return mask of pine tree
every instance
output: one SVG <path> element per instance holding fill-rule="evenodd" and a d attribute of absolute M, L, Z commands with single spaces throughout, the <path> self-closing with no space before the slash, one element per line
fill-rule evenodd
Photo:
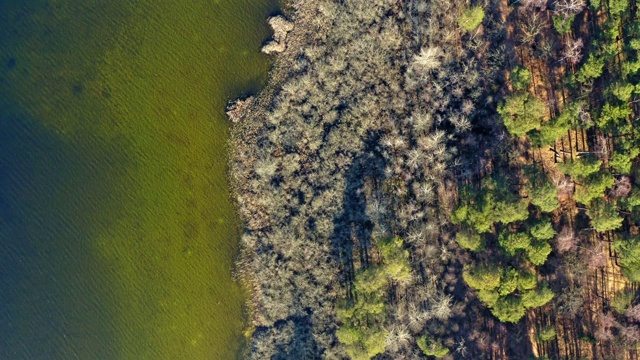
<path fill-rule="evenodd" d="M 624 219 L 620 217 L 614 205 L 614 204 L 609 203 L 602 200 L 596 200 L 591 205 L 587 213 L 591 220 L 591 224 L 595 230 L 601 232 L 615 230 L 621 227 Z"/>
<path fill-rule="evenodd" d="M 640 237 L 633 237 L 626 239 L 616 241 L 615 246 L 616 251 L 618 251 L 620 257 L 619 259 L 619 263 L 622 269 L 623 274 L 632 282 L 640 282 Z"/>
<path fill-rule="evenodd" d="M 500 104 L 497 109 L 505 126 L 510 133 L 515 136 L 525 136 L 529 131 L 540 128 L 542 119 L 546 116 L 547 110 L 546 106 L 537 98 L 525 92 L 510 95 L 504 103 Z"/>

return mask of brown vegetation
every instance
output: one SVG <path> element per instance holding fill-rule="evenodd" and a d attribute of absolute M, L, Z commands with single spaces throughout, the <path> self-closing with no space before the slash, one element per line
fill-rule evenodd
<path fill-rule="evenodd" d="M 626 0 L 603 0 L 604 6 L 577 0 L 536 1 L 354 0 L 291 1 L 287 12 L 296 25 L 287 36 L 288 48 L 276 59 L 271 85 L 255 99 L 229 108 L 234 119 L 231 176 L 244 226 L 239 273 L 252 284 L 253 331 L 246 354 L 251 359 L 341 359 L 346 358 L 411 359 L 429 356 L 465 359 L 525 359 L 636 358 L 640 331 L 640 307 L 634 282 L 640 280 L 639 206 L 635 137 L 637 106 L 640 32 L 635 24 L 635 3 L 625 7 Z M 405 252 L 390 252 L 386 238 Z"/>

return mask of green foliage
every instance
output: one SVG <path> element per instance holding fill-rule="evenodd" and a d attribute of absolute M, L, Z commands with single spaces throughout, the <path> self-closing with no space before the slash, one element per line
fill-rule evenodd
<path fill-rule="evenodd" d="M 543 265 L 545 263 L 548 256 L 552 250 L 550 244 L 545 241 L 538 240 L 530 244 L 532 245 L 526 249 L 527 257 L 531 263 L 537 266 Z"/>
<path fill-rule="evenodd" d="M 530 187 L 528 191 L 531 203 L 537 206 L 544 212 L 552 212 L 559 206 L 559 202 L 557 198 L 557 188 L 555 187 L 545 178 L 542 183 L 532 188 Z"/>
<path fill-rule="evenodd" d="M 611 15 L 615 16 L 619 16 L 626 11 L 629 5 L 629 0 L 608 0 L 608 10 Z"/>
<path fill-rule="evenodd" d="M 640 191 L 638 191 L 635 187 L 634 189 L 628 197 L 618 200 L 619 206 L 624 209 L 630 211 L 632 211 L 635 207 L 640 206 Z"/>
<path fill-rule="evenodd" d="M 545 284 L 537 287 L 536 289 L 525 292 L 522 296 L 522 305 L 526 308 L 535 308 L 540 307 L 546 304 L 553 299 L 554 295 L 553 291 Z"/>
<path fill-rule="evenodd" d="M 472 31 L 476 29 L 482 22 L 484 18 L 485 14 L 484 9 L 480 6 L 474 6 L 464 10 L 458 19 L 458 23 L 460 27 L 467 31 Z"/>
<path fill-rule="evenodd" d="M 498 293 L 503 296 L 510 294 L 516 290 L 518 284 L 518 280 L 519 274 L 516 269 L 510 269 L 505 271 L 502 277 L 500 285 L 498 289 Z"/>
<path fill-rule="evenodd" d="M 520 271 L 518 277 L 518 282 L 517 289 L 521 291 L 529 290 L 534 289 L 537 285 L 537 277 L 536 273 L 527 271 Z"/>
<path fill-rule="evenodd" d="M 492 231 L 492 225 L 499 222 L 506 224 L 527 219 L 529 215 L 527 207 L 529 205 L 515 194 L 509 192 L 508 185 L 500 184 L 504 179 L 489 179 L 484 182 L 483 191 L 476 191 L 468 187 L 463 188 L 461 195 L 461 200 L 469 203 L 460 206 L 452 213 L 452 222 L 459 225 L 464 224 L 475 229 L 479 233 L 486 233 Z"/>
<path fill-rule="evenodd" d="M 407 281 L 410 276 L 409 254 L 404 248 L 402 239 L 396 237 L 378 240 L 377 245 L 383 259 L 382 264 L 370 266 L 358 272 L 354 281 L 354 300 L 350 303 L 343 301 L 343 305 L 338 307 L 337 315 L 342 325 L 336 332 L 339 341 L 346 345 L 348 355 L 353 359 L 367 360 L 384 351 L 387 332 L 381 327 L 386 317 L 386 306 L 384 302 L 387 289 L 392 281 L 399 282 Z"/>
<path fill-rule="evenodd" d="M 492 198 L 487 198 L 485 199 L 480 199 L 479 203 L 459 206 L 452 214 L 452 223 L 457 224 L 466 224 L 476 229 L 480 233 L 484 233 L 491 232 L 491 227 L 493 224 L 493 203 L 488 203 L 485 201 L 492 201 Z"/>
<path fill-rule="evenodd" d="M 478 298 L 483 302 L 490 308 L 494 306 L 496 302 L 500 297 L 500 295 L 498 291 L 492 290 L 479 290 L 478 293 Z"/>
<path fill-rule="evenodd" d="M 615 178 L 608 172 L 606 173 L 598 173 L 590 176 L 577 186 L 574 195 L 574 199 L 578 202 L 584 204 L 588 204 L 592 201 L 603 197 L 606 189 L 611 188 L 615 183 Z"/>
<path fill-rule="evenodd" d="M 572 15 L 565 18 L 564 16 L 553 16 L 553 24 L 558 33 L 562 35 L 565 35 L 571 32 L 571 28 L 576 15 Z"/>
<path fill-rule="evenodd" d="M 628 239 L 615 241 L 615 248 L 620 257 L 618 261 L 622 269 L 623 274 L 632 282 L 640 282 L 640 237 L 632 237 Z"/>
<path fill-rule="evenodd" d="M 387 331 L 382 329 L 370 330 L 365 331 L 359 328 L 351 327 L 342 327 L 336 330 L 336 335 L 339 341 L 347 346 L 347 353 L 352 360 L 368 360 L 375 356 L 384 352 L 385 348 L 385 340 L 387 335 Z"/>
<path fill-rule="evenodd" d="M 508 322 L 517 323 L 525 314 L 526 309 L 522 304 L 521 298 L 514 296 L 506 296 L 498 299 L 495 304 L 491 309 L 492 314 L 502 322 Z"/>
<path fill-rule="evenodd" d="M 378 246 L 384 258 L 384 263 L 382 267 L 382 271 L 385 276 L 394 281 L 402 283 L 408 281 L 411 275 L 411 266 L 409 260 L 409 252 L 403 248 L 404 241 L 400 238 L 396 237 L 394 238 L 382 239 L 378 241 Z"/>
<path fill-rule="evenodd" d="M 498 288 L 500 285 L 502 274 L 502 270 L 496 266 L 477 266 L 473 268 L 468 268 L 463 271 L 463 278 L 469 286 L 477 290 L 485 290 L 489 291 Z"/>
<path fill-rule="evenodd" d="M 365 296 L 373 295 L 382 296 L 391 281 L 402 282 L 409 280 L 411 270 L 408 251 L 403 248 L 403 239 L 396 238 L 380 239 L 377 244 L 384 260 L 383 264 L 371 266 L 357 273 L 354 282 L 354 288 L 358 294 Z"/>
<path fill-rule="evenodd" d="M 530 232 L 533 237 L 539 240 L 548 240 L 553 238 L 557 234 L 553 228 L 551 221 L 547 219 L 539 222 L 530 228 Z"/>
<path fill-rule="evenodd" d="M 547 122 L 543 123 L 541 129 L 534 140 L 537 142 L 537 146 L 544 146 L 553 145 L 556 141 L 558 139 L 566 135 L 571 128 L 572 124 L 578 119 L 578 111 L 581 105 L 582 104 L 572 104 L 572 105 L 565 107 L 560 114 L 560 115 Z"/>
<path fill-rule="evenodd" d="M 429 356 L 433 356 L 437 358 L 441 358 L 445 356 L 449 353 L 449 349 L 444 346 L 439 342 L 430 337 L 425 336 L 418 338 L 416 342 L 418 346 L 422 351 L 424 355 Z"/>
<path fill-rule="evenodd" d="M 366 294 L 382 294 L 387 286 L 388 284 L 388 277 L 384 273 L 384 271 L 381 266 L 377 266 L 373 265 L 375 266 L 371 266 L 365 270 L 358 273 L 355 278 L 354 282 L 354 286 L 355 290 L 359 293 Z"/>
<path fill-rule="evenodd" d="M 599 232 L 615 230 L 621 227 L 624 219 L 620 217 L 616 209 L 615 205 L 601 200 L 592 202 L 591 207 L 586 211 L 591 220 L 591 225 Z"/>
<path fill-rule="evenodd" d="M 520 296 L 510 295 L 499 297 L 491 308 L 492 314 L 497 317 L 500 321 L 516 323 L 525 315 L 526 309 L 534 308 L 542 306 L 549 302 L 554 296 L 553 292 L 549 289 L 547 285 L 543 285 L 531 290 L 526 291 L 520 294 Z"/>
<path fill-rule="evenodd" d="M 529 182 L 527 185 L 527 193 L 532 204 L 540 208 L 544 212 L 553 212 L 560 204 L 558 201 L 558 190 L 547 178 L 546 174 L 540 172 L 536 169 L 532 168 L 533 174 L 528 174 Z"/>
<path fill-rule="evenodd" d="M 456 241 L 462 248 L 467 249 L 473 251 L 478 251 L 484 249 L 484 241 L 482 236 L 476 232 L 470 229 L 460 230 L 456 235 Z"/>
<path fill-rule="evenodd" d="M 599 78 L 602 74 L 603 69 L 605 64 L 603 59 L 598 57 L 593 54 L 590 54 L 589 58 L 578 72 L 577 76 L 577 80 L 582 83 Z"/>
<path fill-rule="evenodd" d="M 627 308 L 631 305 L 635 298 L 635 292 L 632 290 L 621 290 L 616 293 L 611 302 L 611 307 L 619 314 L 624 314 Z"/>
<path fill-rule="evenodd" d="M 640 60 L 633 61 L 627 60 L 622 65 L 622 73 L 623 77 L 626 77 L 630 75 L 635 75 L 640 69 Z"/>
<path fill-rule="evenodd" d="M 517 93 L 508 97 L 504 103 L 498 106 L 498 111 L 504 124 L 509 132 L 515 136 L 525 136 L 529 131 L 540 128 L 542 119 L 544 118 L 547 112 L 547 108 L 542 101 L 528 93 Z"/>
<path fill-rule="evenodd" d="M 587 177 L 592 174 L 599 172 L 602 164 L 602 161 L 590 156 L 583 156 L 578 159 L 572 162 L 557 164 L 558 168 L 566 174 L 571 176 L 577 180 L 583 179 Z"/>
<path fill-rule="evenodd" d="M 518 201 L 504 201 L 496 202 L 494 209 L 494 221 L 499 222 L 503 224 L 509 224 L 514 222 L 526 220 L 529 216 L 528 207 L 527 203 L 518 199 Z"/>
<path fill-rule="evenodd" d="M 600 113 L 600 116 L 597 121 L 598 126 L 605 130 L 611 130 L 616 128 L 621 121 L 625 121 L 630 116 L 632 112 L 630 108 L 627 104 L 623 104 L 615 106 L 608 103 L 603 106 L 603 107 Z"/>
<path fill-rule="evenodd" d="M 538 340 L 544 342 L 552 340 L 556 338 L 557 334 L 555 328 L 552 326 L 548 326 L 541 329 L 537 332 L 537 336 Z"/>
<path fill-rule="evenodd" d="M 617 150 L 614 152 L 609 162 L 610 166 L 620 174 L 625 174 L 627 175 L 631 173 L 631 169 L 633 164 L 633 160 L 640 154 L 640 148 L 632 148 L 628 153 Z"/>
<path fill-rule="evenodd" d="M 601 0 L 589 0 L 589 5 L 592 10 L 595 11 L 599 10 L 601 6 Z"/>
<path fill-rule="evenodd" d="M 515 91 L 523 90 L 527 89 L 531 80 L 531 72 L 523 66 L 516 66 L 510 73 L 510 79 Z"/>
<path fill-rule="evenodd" d="M 500 245 L 508 255 L 513 256 L 516 254 L 517 250 L 526 250 L 530 248 L 533 238 L 529 234 L 525 232 L 521 232 L 511 233 L 505 229 L 500 235 L 498 239 Z"/>
<path fill-rule="evenodd" d="M 625 82 L 615 82 L 610 88 L 611 93 L 617 98 L 621 101 L 626 102 L 630 100 L 635 90 L 635 86 L 633 84 Z"/>

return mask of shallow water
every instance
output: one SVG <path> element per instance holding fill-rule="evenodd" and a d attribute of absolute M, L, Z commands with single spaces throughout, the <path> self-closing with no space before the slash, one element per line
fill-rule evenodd
<path fill-rule="evenodd" d="M 256 89 L 265 81 L 269 60 L 259 54 L 259 47 L 269 33 L 264 19 L 278 6 L 276 0 L 109 0 L 3 0 L 0 4 L 0 359 L 235 359 L 240 343 L 243 317 L 241 291 L 230 275 L 239 232 L 234 209 L 230 204 L 226 179 L 227 124 L 223 112 L 226 102 L 245 91 Z"/>

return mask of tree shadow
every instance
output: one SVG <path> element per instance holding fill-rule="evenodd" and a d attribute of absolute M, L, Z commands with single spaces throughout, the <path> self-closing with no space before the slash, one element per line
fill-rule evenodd
<path fill-rule="evenodd" d="M 323 356 L 318 349 L 312 331 L 312 323 L 309 315 L 296 315 L 283 320 L 277 321 L 273 326 L 267 327 L 258 327 L 253 336 L 254 349 L 251 352 L 251 359 L 270 359 L 275 360 L 298 359 L 306 360 L 319 359 Z M 263 342 L 269 344 L 268 349 L 274 349 L 272 353 L 266 353 L 261 350 L 259 344 Z"/>
<path fill-rule="evenodd" d="M 362 268 L 368 266 L 370 245 L 373 230 L 377 219 L 371 219 L 367 211 L 367 184 L 372 184 L 374 188 L 378 188 L 380 183 L 384 180 L 384 173 L 385 161 L 379 149 L 380 134 L 376 132 L 369 132 L 365 138 L 363 151 L 354 160 L 347 171 L 345 188 L 343 194 L 343 210 L 334 219 L 334 230 L 330 239 L 332 248 L 332 255 L 338 262 L 342 268 L 341 285 L 347 289 L 347 296 L 351 297 L 351 284 L 355 276 L 354 251 L 357 252 L 359 262 Z"/>

